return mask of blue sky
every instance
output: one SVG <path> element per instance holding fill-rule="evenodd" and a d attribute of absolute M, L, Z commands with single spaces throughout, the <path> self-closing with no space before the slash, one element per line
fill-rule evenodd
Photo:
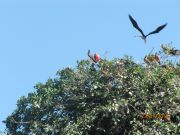
<path fill-rule="evenodd" d="M 116 57 L 122 57 L 125 53 L 131 56 L 138 61 L 142 61 L 145 54 L 149 53 L 154 46 L 156 52 L 159 51 L 161 43 L 166 43 L 173 42 L 173 46 L 180 49 L 180 18 L 179 16 L 180 10 L 179 6 L 180 2 L 179 0 L 130 0 L 27 0 L 6 0 L 4 1 L 0 1 L 0 60 L 1 64 L 0 73 L 0 121 L 5 120 L 7 116 L 11 114 L 16 107 L 17 100 L 22 96 L 27 96 L 28 93 L 34 90 L 34 86 L 39 82 L 44 82 L 49 78 L 54 78 L 57 71 L 68 66 L 75 67 L 77 60 L 88 59 L 86 54 L 89 48 L 93 52 L 98 52 L 102 57 L 105 57 L 105 52 L 108 52 L 107 57 L 109 59 Z M 136 20 L 145 33 L 147 33 L 153 30 L 159 25 L 166 23 L 168 23 L 167 27 L 158 34 L 148 37 L 146 46 L 140 38 L 136 38 L 133 36 L 140 34 L 132 26 L 128 18 L 128 14 L 131 14 Z M 0 130 L 4 130 L 5 125 L 0 122 Z"/>

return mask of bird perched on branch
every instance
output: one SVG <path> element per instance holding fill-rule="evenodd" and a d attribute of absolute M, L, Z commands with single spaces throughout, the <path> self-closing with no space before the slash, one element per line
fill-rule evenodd
<path fill-rule="evenodd" d="M 96 53 L 93 55 L 90 54 L 90 50 L 88 50 L 88 56 L 89 56 L 91 60 L 94 60 L 92 61 L 96 63 L 99 62 L 101 58 L 100 59 L 100 55 Z"/>
<path fill-rule="evenodd" d="M 180 50 L 172 50 L 170 53 L 170 54 L 175 56 L 179 55 L 180 57 Z"/>
<path fill-rule="evenodd" d="M 155 63 L 161 64 L 160 63 L 160 56 L 156 53 L 155 55 L 151 55 L 147 56 L 144 57 L 144 62 L 149 65 Z"/>
<path fill-rule="evenodd" d="M 159 33 L 162 29 L 166 27 L 167 23 L 162 25 L 158 27 L 153 31 L 149 33 L 148 33 L 146 36 L 138 25 L 136 21 L 133 19 L 131 15 L 129 15 L 129 18 L 134 28 L 135 27 L 141 34 L 141 36 L 137 36 L 143 39 L 146 44 L 146 39 L 149 35 Z"/>
<path fill-rule="evenodd" d="M 178 50 L 169 46 L 165 45 L 167 46 L 164 45 L 161 45 L 161 49 L 162 48 L 164 53 L 168 55 L 179 56 L 180 56 L 180 50 Z"/>

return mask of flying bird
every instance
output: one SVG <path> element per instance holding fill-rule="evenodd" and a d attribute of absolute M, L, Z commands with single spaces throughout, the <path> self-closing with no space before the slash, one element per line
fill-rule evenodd
<path fill-rule="evenodd" d="M 96 54 L 92 55 L 90 54 L 90 50 L 88 50 L 88 56 L 89 56 L 91 60 L 94 60 L 92 61 L 96 63 L 99 62 L 101 58 L 100 59 L 100 55 L 95 53 Z"/>
<path fill-rule="evenodd" d="M 148 33 L 146 36 L 138 25 L 136 21 L 133 19 L 131 15 L 129 15 L 129 18 L 134 28 L 135 27 L 141 34 L 141 36 L 137 36 L 143 39 L 146 44 L 146 39 L 149 35 L 159 33 L 162 29 L 166 27 L 167 23 L 162 25 L 158 27 L 153 31 L 149 33 Z"/>

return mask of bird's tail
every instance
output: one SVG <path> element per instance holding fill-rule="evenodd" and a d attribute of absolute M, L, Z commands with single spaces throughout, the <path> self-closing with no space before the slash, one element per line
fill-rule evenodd
<path fill-rule="evenodd" d="M 133 37 L 137 37 L 141 38 L 144 42 L 146 45 L 146 37 L 142 36 L 141 36 L 137 35 L 139 36 L 135 36 Z"/>

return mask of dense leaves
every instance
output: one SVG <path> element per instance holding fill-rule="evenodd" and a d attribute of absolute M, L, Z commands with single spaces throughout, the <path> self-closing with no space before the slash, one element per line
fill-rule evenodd
<path fill-rule="evenodd" d="M 48 80 L 45 84 L 40 83 L 35 86 L 36 91 L 28 94 L 28 96 L 20 98 L 17 103 L 17 108 L 6 120 L 7 133 L 11 135 L 39 135 L 43 134 L 48 135 L 103 135 L 144 134 L 152 135 L 157 134 L 162 135 L 167 134 L 180 134 L 180 126 L 178 117 L 180 112 L 180 65 L 176 64 L 173 65 L 169 64 L 167 66 L 172 68 L 163 67 L 155 64 L 150 66 L 141 64 L 137 64 L 128 57 L 121 59 L 115 59 L 111 61 L 102 60 L 97 64 L 93 64 L 88 61 L 83 60 L 78 63 L 76 69 L 66 68 L 57 72 L 57 78 Z M 154 118 L 148 119 L 144 119 L 143 114 L 168 114 L 172 117 L 165 119 Z"/>

